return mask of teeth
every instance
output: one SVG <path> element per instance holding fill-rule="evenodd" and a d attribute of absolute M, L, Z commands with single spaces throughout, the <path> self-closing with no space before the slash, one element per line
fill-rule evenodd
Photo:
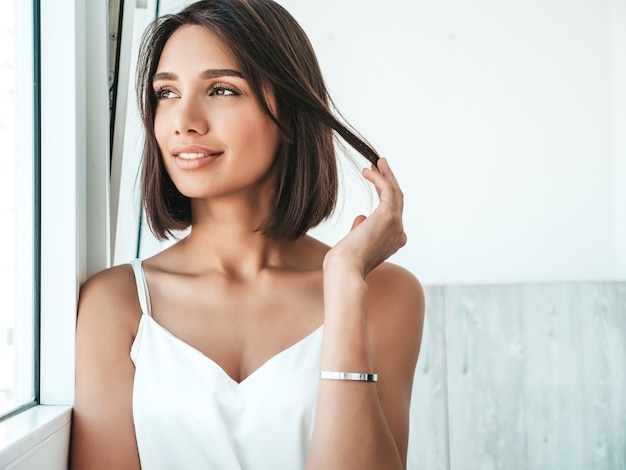
<path fill-rule="evenodd" d="M 178 157 L 189 160 L 197 159 L 207 157 L 209 156 L 209 154 L 203 153 L 179 153 Z"/>

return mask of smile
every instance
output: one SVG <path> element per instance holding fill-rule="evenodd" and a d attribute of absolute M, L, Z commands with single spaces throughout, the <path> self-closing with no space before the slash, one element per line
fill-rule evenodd
<path fill-rule="evenodd" d="M 203 158 L 211 156 L 211 154 L 203 153 L 181 153 L 177 155 L 179 156 L 177 157 L 187 160 L 193 160 L 201 158 Z"/>
<path fill-rule="evenodd" d="M 170 152 L 179 168 L 185 170 L 192 170 L 199 169 L 213 162 L 225 152 L 219 151 L 200 145 L 178 145 L 172 148 Z"/>
<path fill-rule="evenodd" d="M 202 151 L 193 151 L 196 149 L 192 150 L 181 151 L 173 154 L 175 163 L 177 167 L 183 170 L 197 170 L 209 165 L 221 156 L 224 152 Z"/>

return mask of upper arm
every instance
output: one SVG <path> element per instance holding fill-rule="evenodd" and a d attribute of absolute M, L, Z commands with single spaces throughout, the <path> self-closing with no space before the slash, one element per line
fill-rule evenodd
<path fill-rule="evenodd" d="M 127 265 L 108 270 L 93 277 L 82 287 L 78 310 L 76 344 L 76 381 L 71 450 L 71 463 L 73 468 L 82 469 L 112 468 L 121 469 L 140 468 L 132 417 L 132 391 L 134 375 L 134 366 L 130 358 L 130 349 L 135 336 L 140 313 L 133 276 Z"/>
<path fill-rule="evenodd" d="M 412 274 L 400 267 L 385 263 L 371 273 L 367 280 L 368 286 L 368 335 L 371 349 L 374 372 L 380 374 L 377 386 L 380 402 L 387 421 L 403 461 L 406 461 L 409 426 L 409 411 L 413 380 L 420 347 L 423 327 L 425 306 L 423 289 L 420 283 Z"/>

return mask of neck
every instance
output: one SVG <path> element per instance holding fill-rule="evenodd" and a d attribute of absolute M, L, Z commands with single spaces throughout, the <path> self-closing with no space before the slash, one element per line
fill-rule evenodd
<path fill-rule="evenodd" d="M 256 201 L 220 201 L 192 200 L 193 219 L 191 233 L 181 244 L 189 253 L 193 253 L 195 261 L 203 263 L 203 265 L 239 276 L 249 276 L 271 267 L 280 267 L 289 264 L 291 243 L 272 240 L 261 233 L 258 229 L 269 213 L 269 204 L 260 198 Z"/>

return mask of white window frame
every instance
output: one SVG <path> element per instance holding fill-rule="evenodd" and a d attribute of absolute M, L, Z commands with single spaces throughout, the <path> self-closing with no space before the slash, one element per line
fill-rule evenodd
<path fill-rule="evenodd" d="M 109 113 L 107 74 L 108 68 L 108 5 L 106 0 L 40 0 L 40 35 L 41 174 L 40 357 L 40 382 L 39 405 L 0 422 L 0 458 L 0 468 L 11 469 L 34 468 L 60 469 L 67 468 L 72 405 L 74 398 L 74 343 L 77 301 L 80 285 L 89 275 L 110 266 L 109 203 Z"/>

